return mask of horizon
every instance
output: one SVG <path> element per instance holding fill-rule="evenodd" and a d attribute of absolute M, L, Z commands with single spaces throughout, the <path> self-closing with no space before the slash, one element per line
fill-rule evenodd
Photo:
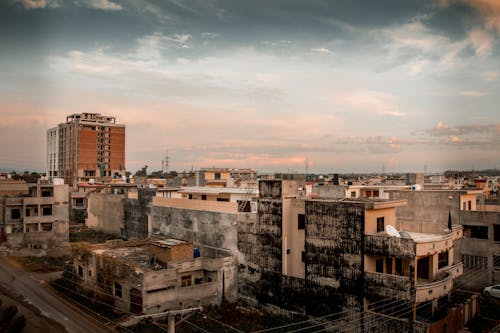
<path fill-rule="evenodd" d="M 161 170 L 161 162 L 168 150 L 170 170 L 187 170 L 208 167 L 253 168 L 264 173 L 282 172 L 315 173 L 395 173 L 456 170 L 500 169 L 500 95 L 500 2 L 492 0 L 472 0 L 398 1 L 333 3 L 321 1 L 257 2 L 218 0 L 211 1 L 99 0 L 8 0 L 0 5 L 0 40 L 5 47 L 0 62 L 0 116 L 0 170 L 45 170 L 47 130 L 65 121 L 67 114 L 91 112 L 116 117 L 116 122 L 126 126 L 126 169 L 134 173 L 146 164 L 150 171 Z"/>

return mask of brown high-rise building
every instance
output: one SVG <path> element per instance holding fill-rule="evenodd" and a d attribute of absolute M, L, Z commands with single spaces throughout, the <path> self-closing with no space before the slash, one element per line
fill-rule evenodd
<path fill-rule="evenodd" d="M 91 179 L 107 179 L 120 177 L 125 174 L 125 125 L 116 124 L 116 118 L 95 113 L 83 113 L 81 114 L 73 114 L 66 117 L 66 122 L 47 130 L 47 175 L 50 179 L 57 178 L 63 178 L 66 183 L 75 186 L 78 182 L 87 181 Z"/>

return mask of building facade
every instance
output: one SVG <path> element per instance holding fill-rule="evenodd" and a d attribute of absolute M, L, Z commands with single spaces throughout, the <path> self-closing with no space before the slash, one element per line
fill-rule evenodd
<path fill-rule="evenodd" d="M 47 130 L 47 175 L 51 180 L 55 178 L 63 178 L 65 183 L 74 186 L 81 181 L 88 181 L 92 179 L 121 177 L 125 172 L 125 125 L 117 124 L 115 117 L 105 116 L 95 113 L 83 113 L 81 114 L 73 114 L 66 117 L 66 122 Z"/>

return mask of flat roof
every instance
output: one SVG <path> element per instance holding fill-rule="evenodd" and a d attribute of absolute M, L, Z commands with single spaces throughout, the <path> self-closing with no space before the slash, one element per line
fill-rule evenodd
<path fill-rule="evenodd" d="M 256 195 L 258 194 L 258 188 L 238 188 L 216 187 L 183 187 L 177 192 L 186 193 L 192 193 L 215 194 L 244 194 L 248 193 Z"/>

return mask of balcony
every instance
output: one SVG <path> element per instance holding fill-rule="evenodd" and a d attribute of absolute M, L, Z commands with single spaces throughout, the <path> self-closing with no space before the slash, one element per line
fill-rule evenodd
<path fill-rule="evenodd" d="M 400 299 L 411 300 L 411 292 L 412 288 L 409 277 L 396 275 L 373 272 L 364 272 L 365 291 L 367 296 L 387 298 L 395 297 Z"/>
<path fill-rule="evenodd" d="M 463 226 L 454 226 L 451 232 L 442 235 L 422 233 L 415 233 L 413 232 L 409 233 L 414 240 L 415 240 L 417 244 L 416 249 L 416 255 L 420 257 L 433 255 L 444 251 L 448 251 L 452 249 L 455 241 L 459 239 L 463 238 Z"/>
<path fill-rule="evenodd" d="M 453 287 L 453 280 L 463 274 L 463 263 L 459 263 L 449 267 L 438 273 L 438 277 L 434 281 L 430 282 L 423 280 L 417 282 L 416 291 L 416 302 L 419 303 L 429 301 L 447 295 L 451 291 Z"/>
<path fill-rule="evenodd" d="M 415 242 L 411 239 L 394 237 L 383 234 L 379 235 L 365 235 L 364 250 L 367 255 L 373 255 L 401 257 L 414 258 L 416 249 Z"/>

